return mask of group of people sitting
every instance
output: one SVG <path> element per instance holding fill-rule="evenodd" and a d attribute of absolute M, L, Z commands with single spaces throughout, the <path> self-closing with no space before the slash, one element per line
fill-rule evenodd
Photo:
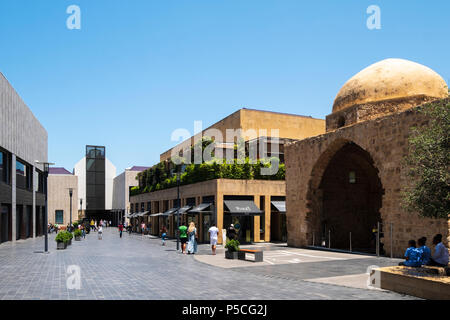
<path fill-rule="evenodd" d="M 424 265 L 430 266 L 447 267 L 449 263 L 449 253 L 447 249 L 442 242 L 442 234 L 437 234 L 433 239 L 433 243 L 435 246 L 435 251 L 433 255 L 431 255 L 431 250 L 426 245 L 427 238 L 425 237 L 418 239 L 418 248 L 415 240 L 410 240 L 408 244 L 409 246 L 405 253 L 405 261 L 398 264 L 402 266 L 416 267 L 420 267 Z"/>

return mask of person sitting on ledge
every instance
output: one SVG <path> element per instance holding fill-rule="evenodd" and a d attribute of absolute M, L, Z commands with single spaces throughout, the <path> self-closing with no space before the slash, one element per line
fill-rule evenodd
<path fill-rule="evenodd" d="M 433 244 L 436 245 L 435 250 L 435 251 L 428 264 L 426 264 L 430 266 L 447 267 L 449 262 L 449 256 L 448 249 L 443 245 L 442 240 L 442 236 L 441 234 L 437 234 L 433 239 Z"/>
<path fill-rule="evenodd" d="M 421 260 L 421 251 L 416 248 L 416 244 L 415 240 L 411 240 L 408 242 L 409 246 L 405 253 L 405 261 L 399 263 L 399 266 L 420 267 L 422 265 Z"/>
<path fill-rule="evenodd" d="M 423 237 L 418 240 L 418 244 L 419 248 L 418 249 L 421 253 L 421 261 L 422 265 L 426 265 L 430 262 L 431 256 L 431 252 L 430 248 L 426 246 L 426 242 L 427 238 L 425 237 Z"/>

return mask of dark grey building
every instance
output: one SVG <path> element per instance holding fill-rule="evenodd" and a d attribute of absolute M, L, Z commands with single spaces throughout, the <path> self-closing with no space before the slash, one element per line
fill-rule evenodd
<path fill-rule="evenodd" d="M 0 72 L 0 243 L 7 241 L 14 241 L 44 234 L 44 209 L 43 178 L 42 167 L 35 161 L 46 162 L 48 153 L 48 136 L 46 131 L 4 76 Z"/>

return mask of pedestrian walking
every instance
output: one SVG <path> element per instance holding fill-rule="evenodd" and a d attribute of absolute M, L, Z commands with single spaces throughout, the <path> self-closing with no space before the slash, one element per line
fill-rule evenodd
<path fill-rule="evenodd" d="M 102 225 L 99 225 L 98 232 L 98 239 L 101 240 L 102 240 L 102 237 L 103 229 Z"/>
<path fill-rule="evenodd" d="M 120 238 L 122 238 L 123 226 L 122 224 L 119 224 L 118 230 L 119 229 Z"/>
<path fill-rule="evenodd" d="M 212 255 L 216 255 L 216 245 L 217 247 L 219 229 L 213 224 L 214 225 L 210 227 L 208 231 L 210 235 L 210 246 L 211 244 Z"/>
<path fill-rule="evenodd" d="M 186 252 L 186 244 L 188 240 L 187 230 L 188 230 L 187 226 L 183 225 L 179 227 L 179 237 L 181 242 L 181 246 L 182 254 L 185 254 Z"/>
<path fill-rule="evenodd" d="M 141 234 L 143 237 L 145 228 L 145 224 L 143 221 L 141 224 L 141 228 L 140 232 L 141 230 Z"/>
<path fill-rule="evenodd" d="M 167 230 L 165 226 L 163 226 L 161 230 L 161 236 L 162 242 L 162 246 L 165 246 L 165 242 L 167 234 Z"/>
<path fill-rule="evenodd" d="M 188 243 L 187 250 L 188 254 L 193 254 L 197 253 L 197 230 L 195 226 L 195 223 L 192 221 L 189 226 L 188 233 Z"/>
<path fill-rule="evenodd" d="M 82 234 L 83 238 L 85 239 L 86 234 L 84 225 L 82 224 L 81 223 L 80 227 Z"/>
<path fill-rule="evenodd" d="M 110 228 L 111 224 L 112 226 L 112 221 L 110 220 L 108 224 Z"/>

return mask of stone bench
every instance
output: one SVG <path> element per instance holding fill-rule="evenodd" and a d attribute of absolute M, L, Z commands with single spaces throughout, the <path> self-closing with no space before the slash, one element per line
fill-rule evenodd
<path fill-rule="evenodd" d="M 255 258 L 254 262 L 263 262 L 263 251 L 258 250 L 240 249 L 238 252 L 238 259 L 241 260 L 246 260 L 246 254 L 252 254 L 256 257 Z"/>

